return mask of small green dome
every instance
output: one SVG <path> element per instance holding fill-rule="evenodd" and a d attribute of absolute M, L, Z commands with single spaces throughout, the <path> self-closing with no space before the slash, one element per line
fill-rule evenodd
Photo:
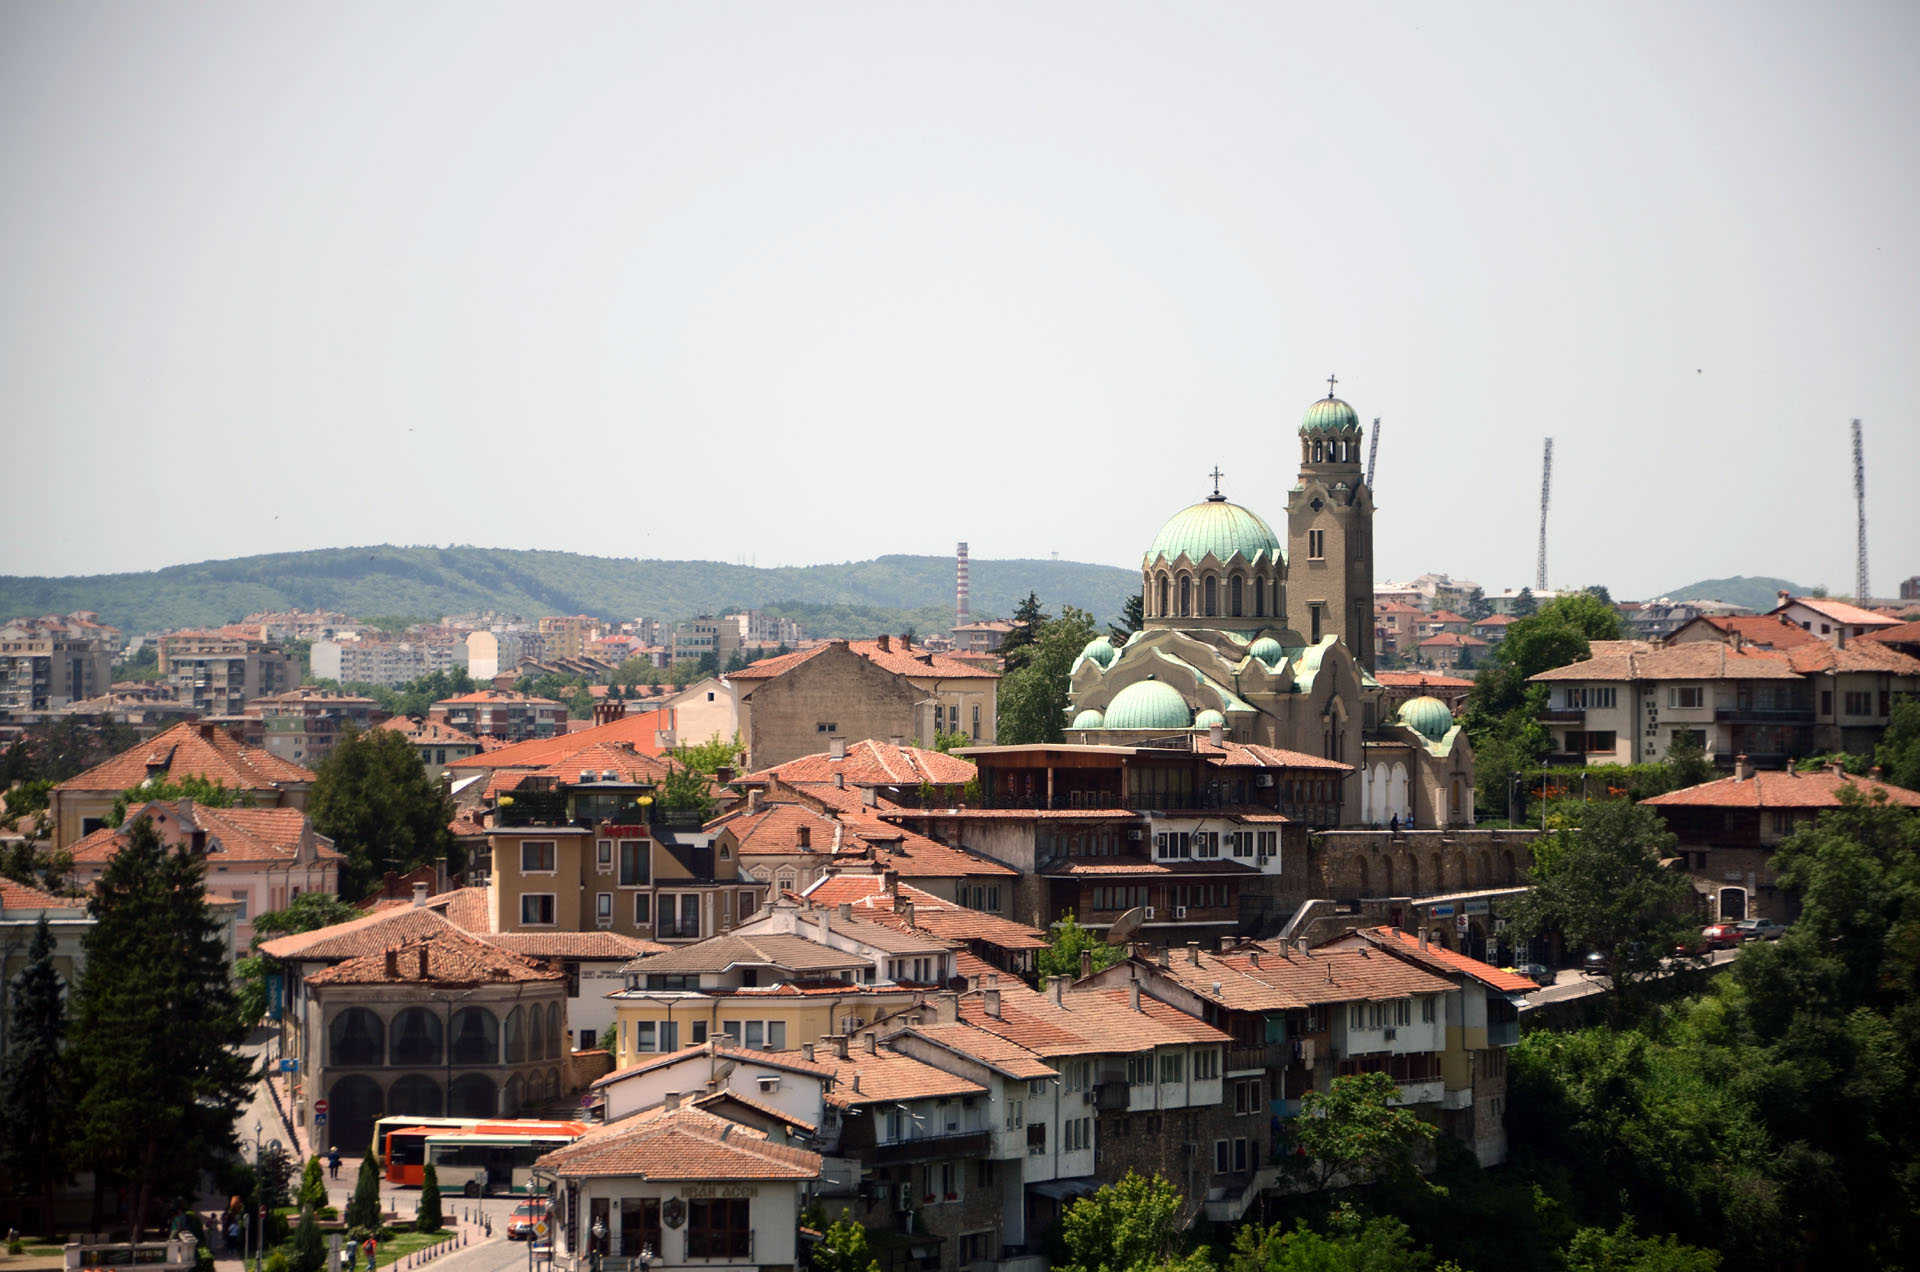
<path fill-rule="evenodd" d="M 1189 727 L 1191 715 L 1188 705 L 1176 689 L 1165 683 L 1154 680 L 1143 680 L 1127 686 L 1114 696 L 1105 712 L 1105 727 L 1112 729 L 1136 729 L 1183 730 Z"/>
<path fill-rule="evenodd" d="M 1262 636 L 1251 643 L 1248 652 L 1257 658 L 1270 669 L 1284 659 L 1285 653 L 1283 646 L 1271 636 Z"/>
<path fill-rule="evenodd" d="M 1223 563 L 1238 555 L 1251 563 L 1280 559 L 1282 546 L 1270 526 L 1256 514 L 1217 495 L 1179 511 L 1163 525 L 1147 554 L 1147 563 L 1163 558 L 1172 561 L 1183 555 L 1196 562 L 1210 554 Z"/>
<path fill-rule="evenodd" d="M 1193 728 L 1198 729 L 1210 729 L 1215 725 L 1225 726 L 1225 716 L 1219 711 L 1212 708 L 1199 712 L 1195 718 Z"/>
<path fill-rule="evenodd" d="M 1110 667 L 1119 652 L 1107 637 L 1101 636 L 1091 641 L 1082 650 L 1081 657 L 1090 659 L 1103 667 Z"/>
<path fill-rule="evenodd" d="M 1360 427 L 1359 420 L 1353 408 L 1343 400 L 1330 396 L 1314 402 L 1309 408 L 1299 431 L 1304 434 L 1357 431 Z"/>
<path fill-rule="evenodd" d="M 1102 712 L 1094 708 L 1087 708 L 1080 711 L 1074 718 L 1070 727 L 1077 730 L 1096 730 L 1104 727 L 1104 718 Z"/>
<path fill-rule="evenodd" d="M 1437 742 L 1443 739 L 1454 724 L 1452 713 L 1444 703 L 1430 696 L 1422 696 L 1411 699 L 1402 705 L 1397 718 L 1399 723 L 1411 728 L 1430 741 Z"/>

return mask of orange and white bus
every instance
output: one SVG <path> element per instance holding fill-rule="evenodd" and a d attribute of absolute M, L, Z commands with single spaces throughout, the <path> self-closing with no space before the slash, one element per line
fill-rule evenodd
<path fill-rule="evenodd" d="M 506 1194 L 523 1195 L 531 1191 L 533 1163 L 541 1156 L 574 1141 L 587 1131 L 588 1124 L 571 1121 L 510 1120 L 482 1122 L 472 1126 L 436 1130 L 425 1139 L 425 1161 L 434 1166 L 439 1187 L 446 1192 L 459 1192 L 470 1197 Z"/>

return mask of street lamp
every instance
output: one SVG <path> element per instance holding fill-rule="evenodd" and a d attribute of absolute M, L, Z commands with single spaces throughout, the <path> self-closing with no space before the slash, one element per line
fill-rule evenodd
<path fill-rule="evenodd" d="M 261 1146 L 263 1125 L 257 1120 L 254 1129 L 255 1157 L 255 1215 L 264 1214 L 265 1196 L 265 1177 Z M 253 1222 L 255 1216 L 243 1213 L 241 1217 L 243 1236 L 243 1268 L 250 1252 L 256 1248 L 253 1239 Z M 264 1227 L 262 1223 L 259 1245 L 264 1245 Z"/>
<path fill-rule="evenodd" d="M 602 1244 L 607 1234 L 607 1230 L 604 1220 L 596 1217 L 593 1221 L 590 1229 L 593 1240 L 591 1255 L 592 1272 L 600 1272 L 602 1248 Z"/>

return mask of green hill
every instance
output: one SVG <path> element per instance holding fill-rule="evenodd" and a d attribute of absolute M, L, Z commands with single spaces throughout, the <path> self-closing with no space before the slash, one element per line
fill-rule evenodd
<path fill-rule="evenodd" d="M 1794 595 L 1807 595 L 1810 589 L 1784 579 L 1762 576 L 1736 576 L 1729 578 L 1705 580 L 1665 593 L 1671 600 L 1719 600 L 1742 606 L 1764 614 L 1776 607 L 1778 591 L 1784 590 Z"/>
<path fill-rule="evenodd" d="M 88 609 L 130 633 L 231 622 L 251 612 L 295 609 L 340 611 L 358 617 L 398 615 L 430 619 L 488 609 L 525 616 L 585 613 L 615 620 L 647 615 L 667 621 L 745 607 L 794 616 L 814 636 L 863 636 L 910 626 L 925 634 L 951 625 L 956 566 L 949 557 L 895 555 L 839 564 L 763 569 L 716 562 L 618 559 L 548 551 L 383 545 L 255 556 L 177 566 L 152 572 L 68 577 L 0 576 L 0 618 Z M 1063 603 L 1090 610 L 1101 624 L 1116 618 L 1125 597 L 1139 589 L 1139 575 L 1132 570 L 1073 562 L 974 559 L 969 563 L 973 614 L 1007 616 L 1031 590 L 1054 612 Z"/>

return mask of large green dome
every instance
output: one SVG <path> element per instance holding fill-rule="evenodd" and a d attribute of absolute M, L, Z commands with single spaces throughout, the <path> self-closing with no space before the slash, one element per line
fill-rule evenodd
<path fill-rule="evenodd" d="M 1109 729 L 1146 729 L 1183 730 L 1189 727 L 1192 716 L 1187 703 L 1173 687 L 1161 681 L 1143 680 L 1127 686 L 1114 696 L 1104 714 L 1105 727 Z"/>
<path fill-rule="evenodd" d="M 1302 435 L 1320 433 L 1347 432 L 1359 431 L 1360 425 L 1356 412 L 1347 402 L 1330 396 L 1314 402 L 1308 410 L 1300 428 Z"/>
<path fill-rule="evenodd" d="M 1256 514 L 1217 495 L 1179 511 L 1163 525 L 1147 554 L 1147 563 L 1163 558 L 1171 562 L 1184 555 L 1196 563 L 1210 554 L 1223 563 L 1238 555 L 1253 563 L 1280 558 L 1282 546 L 1271 528 Z"/>
<path fill-rule="evenodd" d="M 1439 700 L 1430 696 L 1420 696 L 1409 700 L 1402 705 L 1397 718 L 1399 723 L 1408 727 L 1433 742 L 1440 742 L 1454 725 L 1455 721 L 1449 708 Z"/>

